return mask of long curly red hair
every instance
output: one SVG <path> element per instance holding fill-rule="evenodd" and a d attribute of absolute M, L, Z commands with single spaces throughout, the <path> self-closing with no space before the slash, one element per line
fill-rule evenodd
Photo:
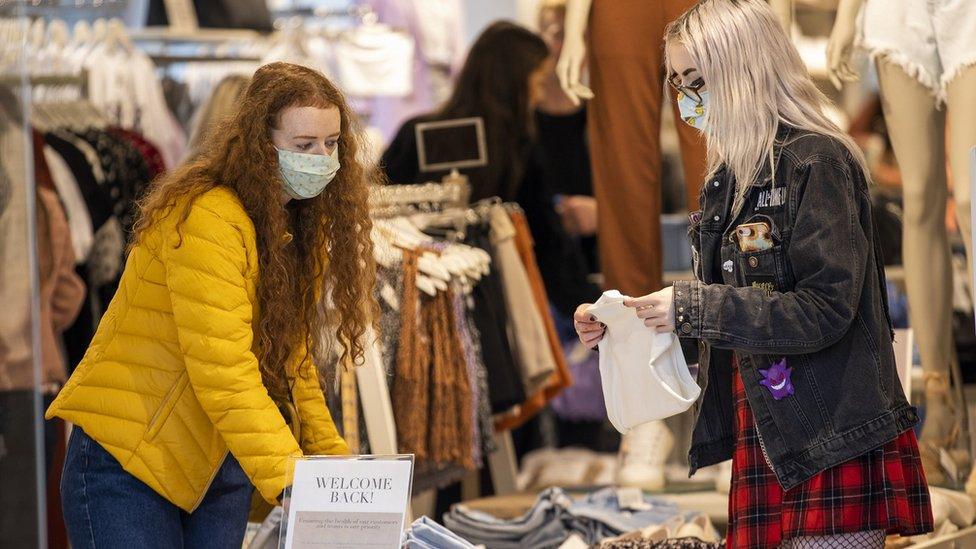
<path fill-rule="evenodd" d="M 342 348 L 341 364 L 350 359 L 358 364 L 363 359 L 363 335 L 376 306 L 372 296 L 374 273 L 368 204 L 368 179 L 372 176 L 357 158 L 363 146 L 361 130 L 343 95 L 325 76 L 311 69 L 288 63 L 272 63 L 257 69 L 244 95 L 238 112 L 213 134 L 215 139 L 200 156 L 157 181 L 149 195 L 140 203 L 140 216 L 135 227 L 136 243 L 158 217 L 186 200 L 185 221 L 192 199 L 221 184 L 235 191 L 256 228 L 260 275 L 258 289 L 260 315 L 255 329 L 259 366 L 265 386 L 273 398 L 289 399 L 289 366 L 296 350 L 306 345 L 311 357 L 322 357 L 321 337 L 325 330 L 332 330 Z M 270 135 L 285 108 L 306 107 L 338 108 L 341 116 L 339 156 L 341 168 L 322 194 L 310 200 L 294 200 L 282 207 L 282 183 L 277 154 Z M 290 242 L 284 237 L 288 232 L 294 237 Z"/>

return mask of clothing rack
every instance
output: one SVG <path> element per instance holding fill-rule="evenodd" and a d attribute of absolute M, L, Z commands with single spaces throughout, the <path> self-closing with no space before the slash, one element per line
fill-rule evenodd
<path fill-rule="evenodd" d="M 214 62 L 214 63 L 227 62 L 253 62 L 257 63 L 261 61 L 261 56 L 213 55 L 196 55 L 190 54 L 184 55 L 160 53 L 161 54 L 149 53 L 150 59 L 158 66 L 165 66 L 174 64 L 185 63 Z"/>
<path fill-rule="evenodd" d="M 365 335 L 367 343 L 365 364 L 356 369 L 358 386 L 371 450 L 376 454 L 392 455 L 397 453 L 396 426 L 378 338 L 373 328 L 368 328 Z M 369 203 L 371 211 L 386 211 L 406 205 L 419 203 L 461 206 L 465 204 L 470 191 L 467 180 L 454 178 L 444 183 L 431 183 L 414 186 L 393 185 L 375 186 L 370 189 Z"/>
<path fill-rule="evenodd" d="M 384 185 L 371 188 L 369 200 L 371 215 L 381 217 L 403 213 L 406 206 L 428 211 L 454 208 L 465 209 L 469 208 L 470 184 L 466 177 L 456 172 L 446 175 L 440 183 L 434 182 L 416 185 Z M 395 419 L 393 414 L 389 391 L 383 369 L 378 340 L 371 331 L 367 335 L 371 343 L 368 347 L 366 365 L 357 368 L 359 388 L 370 443 L 374 453 L 396 453 L 397 448 Z M 516 493 L 517 461 L 512 437 L 509 431 L 492 434 L 497 450 L 487 457 L 489 469 L 497 496 Z M 419 494 L 415 500 L 419 507 L 431 507 L 433 494 Z M 467 492 L 473 483 L 468 479 L 463 483 Z M 371 361 L 369 355 L 374 355 L 375 359 Z M 432 508 L 421 511 L 432 512 Z"/>
<path fill-rule="evenodd" d="M 256 31 L 244 29 L 202 29 L 189 30 L 167 27 L 147 27 L 143 29 L 129 31 L 130 40 L 138 43 L 155 42 L 167 44 L 178 44 L 182 43 L 189 44 L 217 43 L 240 41 L 249 42 L 263 39 L 264 35 Z"/>
<path fill-rule="evenodd" d="M 15 88 L 24 84 L 31 86 L 78 86 L 81 96 L 84 97 L 87 93 L 87 87 L 88 78 L 87 71 L 82 70 L 77 73 L 71 74 L 27 74 L 26 79 L 18 75 L 0 75 L 0 85 L 4 85 L 10 87 Z"/>
<path fill-rule="evenodd" d="M 441 183 L 432 182 L 418 185 L 387 185 L 375 186 L 370 190 L 369 205 L 373 215 L 379 217 L 398 214 L 402 208 L 412 206 L 429 209 L 446 208 L 450 207 L 463 208 L 467 207 L 470 194 L 470 185 L 465 177 L 459 174 L 450 174 L 443 179 Z"/>
<path fill-rule="evenodd" d="M 303 7 L 288 8 L 280 10 L 275 10 L 274 14 L 279 17 L 311 17 L 323 19 L 348 17 L 357 19 L 363 22 L 375 21 L 376 15 L 372 7 L 365 5 L 354 5 L 344 8 L 312 7 L 311 6 Z"/>

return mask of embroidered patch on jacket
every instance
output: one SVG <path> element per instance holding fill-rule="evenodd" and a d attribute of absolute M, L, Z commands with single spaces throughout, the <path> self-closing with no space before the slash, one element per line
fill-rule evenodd
<path fill-rule="evenodd" d="M 782 206 L 784 202 L 784 187 L 773 187 L 773 188 L 760 191 L 757 200 L 755 210 L 766 208 Z"/>
<path fill-rule="evenodd" d="M 794 388 L 791 381 L 791 376 L 792 368 L 787 367 L 787 360 L 784 356 L 781 360 L 774 362 L 768 370 L 759 369 L 764 378 L 759 383 L 766 387 L 771 393 L 775 400 L 780 400 L 786 397 L 794 394 Z"/>
<path fill-rule="evenodd" d="M 772 282 L 768 282 L 754 281 L 751 285 L 752 287 L 757 288 L 763 291 L 766 296 L 771 296 L 775 290 L 775 284 Z"/>

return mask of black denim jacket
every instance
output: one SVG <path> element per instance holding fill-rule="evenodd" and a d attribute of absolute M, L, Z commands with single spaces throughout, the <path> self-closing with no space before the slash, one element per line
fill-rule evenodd
<path fill-rule="evenodd" d="M 896 371 L 882 260 L 873 228 L 867 183 L 856 161 L 842 144 L 828 137 L 783 126 L 777 136 L 775 177 L 761 176 L 762 184 L 751 186 L 740 212 L 731 219 L 735 183 L 726 169 L 705 182 L 700 198 L 701 212 L 692 215 L 691 236 L 697 281 L 674 284 L 676 327 L 679 336 L 700 339 L 700 383 L 704 393 L 695 406 L 696 421 L 689 456 L 691 471 L 731 458 L 733 446 L 732 353 L 736 352 L 741 376 L 767 458 L 781 486 L 787 490 L 826 469 L 860 455 L 895 438 L 918 422 L 916 410 L 908 404 Z M 734 237 L 737 225 L 764 220 L 772 227 L 774 248 L 742 253 Z M 777 400 L 762 382 L 762 371 L 785 358 L 794 393 Z"/>

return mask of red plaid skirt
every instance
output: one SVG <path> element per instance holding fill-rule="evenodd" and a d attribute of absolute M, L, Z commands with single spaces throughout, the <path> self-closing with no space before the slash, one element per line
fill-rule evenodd
<path fill-rule="evenodd" d="M 921 465 L 915 433 L 909 430 L 877 449 L 826 470 L 788 491 L 782 489 L 764 457 L 755 426 L 755 422 L 737 366 L 734 368 L 734 388 L 736 432 L 729 503 L 729 525 L 726 543 L 729 548 L 770 548 L 778 546 L 782 540 L 796 537 L 833 535 L 884 529 L 888 534 L 915 535 L 932 531 L 933 523 L 928 487 Z"/>

